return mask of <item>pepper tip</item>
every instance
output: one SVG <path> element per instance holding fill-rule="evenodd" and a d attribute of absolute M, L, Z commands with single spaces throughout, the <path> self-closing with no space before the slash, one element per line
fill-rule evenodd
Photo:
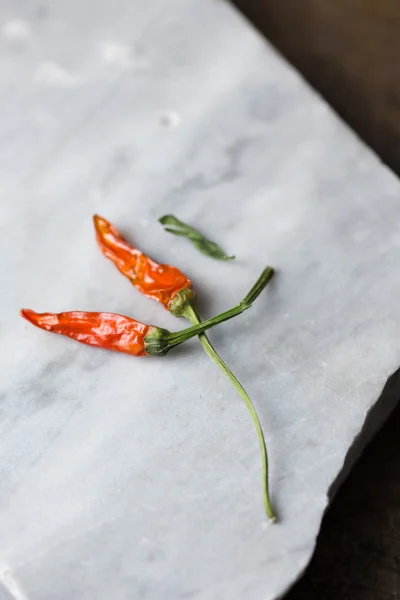
<path fill-rule="evenodd" d="M 104 218 L 97 214 L 93 214 L 93 221 L 94 227 L 97 233 L 97 234 L 102 235 L 108 231 L 112 228 L 111 224 Z"/>
<path fill-rule="evenodd" d="M 34 311 L 30 309 L 26 309 L 24 308 L 19 311 L 20 316 L 29 321 L 31 320 L 30 318 L 33 313 L 34 315 Z"/>

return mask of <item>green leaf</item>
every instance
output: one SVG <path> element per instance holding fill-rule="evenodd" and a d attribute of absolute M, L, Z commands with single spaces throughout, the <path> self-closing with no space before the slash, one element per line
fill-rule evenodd
<path fill-rule="evenodd" d="M 202 253 L 217 260 L 230 260 L 235 258 L 235 256 L 228 256 L 220 246 L 214 242 L 209 240 L 202 235 L 199 231 L 184 223 L 172 215 L 165 215 L 158 220 L 164 226 L 166 231 L 175 235 L 185 237 Z"/>

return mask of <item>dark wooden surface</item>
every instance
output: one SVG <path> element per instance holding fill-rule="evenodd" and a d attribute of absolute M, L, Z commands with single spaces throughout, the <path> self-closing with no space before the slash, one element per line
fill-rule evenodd
<path fill-rule="evenodd" d="M 400 0 L 236 0 L 237 5 L 281 52 L 329 102 L 335 109 L 381 157 L 393 170 L 400 174 Z M 314 557 L 305 574 L 288 595 L 286 600 L 400 600 L 400 406 L 364 453 L 336 497 L 324 520 Z"/>
<path fill-rule="evenodd" d="M 400 175 L 400 0 L 233 0 L 237 5 L 281 52 L 329 102 L 337 111 L 383 159 L 394 170 Z"/>
<path fill-rule="evenodd" d="M 400 407 L 400 403 L 378 434 L 369 445 L 341 488 L 325 517 L 313 559 L 305 574 L 287 596 L 285 600 L 400 600 Z M 391 389 L 396 400 L 400 401 L 400 370 L 391 382 Z"/>

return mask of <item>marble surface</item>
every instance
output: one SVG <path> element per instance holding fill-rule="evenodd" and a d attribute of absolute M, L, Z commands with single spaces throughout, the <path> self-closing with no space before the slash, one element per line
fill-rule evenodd
<path fill-rule="evenodd" d="M 227 3 L 214 0 L 108 0 L 102 3 L 55 0 L 48 5 L 31 0 L 1 5 L 0 114 L 2 207 L 0 437 L 0 597 L 17 600 L 178 600 L 270 600 L 280 597 L 303 571 L 311 557 L 331 486 L 342 470 L 349 448 L 363 445 L 362 427 L 390 374 L 400 365 L 400 322 L 398 317 L 400 241 L 399 182 Z M 278 268 L 278 276 L 249 312 L 211 332 L 213 342 L 251 394 L 262 421 L 270 449 L 272 494 L 280 522 L 270 527 L 263 513 L 258 445 L 250 419 L 238 396 L 194 340 L 162 359 L 137 359 L 90 348 L 33 328 L 18 316 L 19 307 L 56 311 L 76 309 L 114 311 L 176 330 L 181 324 L 158 305 L 140 296 L 97 250 L 90 217 L 94 211 L 106 216 L 156 259 L 177 265 L 194 279 L 203 316 L 210 316 L 241 300 L 267 262 Z M 230 264 L 209 261 L 183 240 L 165 234 L 156 219 L 168 211 L 197 226 L 239 258 Z M 392 407 L 382 403 L 376 425 Z"/>

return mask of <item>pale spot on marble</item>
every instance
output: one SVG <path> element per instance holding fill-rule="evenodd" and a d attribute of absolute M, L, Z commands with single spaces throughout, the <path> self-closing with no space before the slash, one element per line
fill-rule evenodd
<path fill-rule="evenodd" d="M 79 82 L 78 78 L 60 65 L 50 61 L 41 63 L 34 74 L 34 82 L 39 83 L 53 85 L 63 87 L 75 87 Z"/>
<path fill-rule="evenodd" d="M 103 191 L 97 188 L 90 191 L 90 197 L 92 201 L 97 202 L 101 201 L 104 197 L 104 195 Z"/>
<path fill-rule="evenodd" d="M 1 591 L 1 587 L 7 591 L 9 596 L 10 600 L 29 600 L 28 597 L 19 584 L 8 567 L 0 567 L 0 593 Z"/>
<path fill-rule="evenodd" d="M 131 52 L 129 46 L 115 42 L 104 42 L 101 47 L 101 54 L 104 61 L 110 64 L 115 65 L 123 69 L 129 69 L 132 65 L 131 56 Z"/>
<path fill-rule="evenodd" d="M 161 125 L 165 126 L 166 127 L 172 127 L 176 126 L 180 123 L 181 119 L 180 114 L 175 111 L 169 110 L 171 111 L 166 111 L 161 115 L 160 120 Z"/>
<path fill-rule="evenodd" d="M 11 40 L 23 40 L 31 36 L 31 27 L 29 23 L 25 21 L 17 19 L 13 19 L 6 22 L 3 27 L 2 32 L 4 37 Z"/>
<path fill-rule="evenodd" d="M 41 125 L 51 124 L 54 122 L 54 118 L 50 115 L 47 113 L 43 111 L 38 111 L 34 113 L 33 118 L 35 122 Z"/>
<path fill-rule="evenodd" d="M 364 230 L 359 230 L 361 231 L 355 231 L 352 236 L 353 241 L 357 242 L 361 242 L 368 238 L 369 232 Z"/>

